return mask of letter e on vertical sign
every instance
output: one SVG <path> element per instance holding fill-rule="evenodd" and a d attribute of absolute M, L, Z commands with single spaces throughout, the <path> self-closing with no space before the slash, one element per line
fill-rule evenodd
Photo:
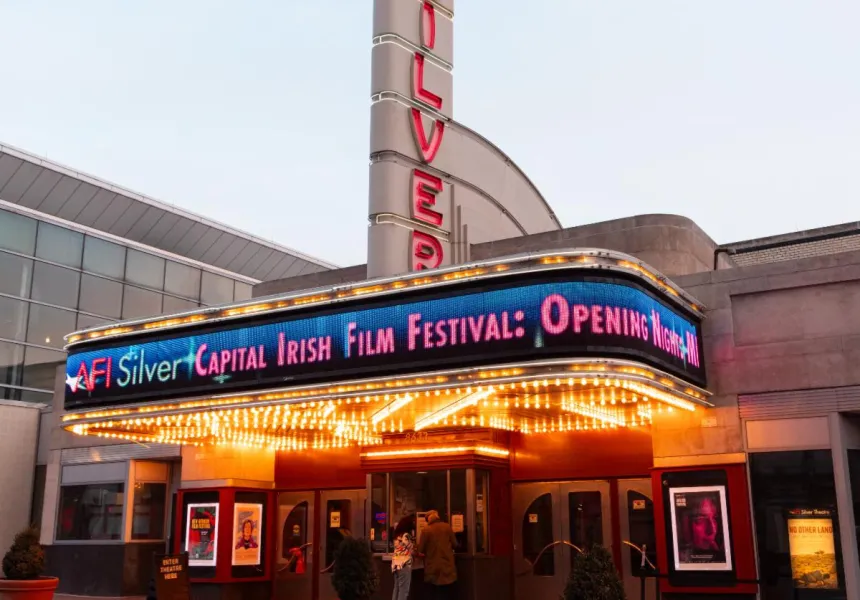
<path fill-rule="evenodd" d="M 413 218 L 437 227 L 443 224 L 443 214 L 435 209 L 438 194 L 442 192 L 443 186 L 442 179 L 417 169 L 413 169 L 412 190 L 413 195 L 412 206 Z"/>

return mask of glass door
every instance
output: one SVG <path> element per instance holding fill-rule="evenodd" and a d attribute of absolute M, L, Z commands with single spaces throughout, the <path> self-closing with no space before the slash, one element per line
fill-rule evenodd
<path fill-rule="evenodd" d="M 319 600 L 337 600 L 338 596 L 331 583 L 331 576 L 337 547 L 344 538 L 350 536 L 357 538 L 365 538 L 366 490 L 337 490 L 320 492 L 320 506 L 321 516 L 318 537 L 320 545 L 319 552 L 320 561 L 319 582 Z"/>
<path fill-rule="evenodd" d="M 313 536 L 314 492 L 287 492 L 278 494 L 278 526 L 275 583 L 275 599 L 284 600 L 294 598 L 311 598 L 313 590 L 314 541 Z"/>
<path fill-rule="evenodd" d="M 645 596 L 641 595 L 642 585 L 640 574 L 652 574 L 656 571 L 651 565 L 656 566 L 657 560 L 655 523 L 651 479 L 638 479 L 636 480 L 620 480 L 618 484 L 620 509 L 620 532 L 622 541 L 628 542 L 637 548 L 625 544 L 621 551 L 623 580 L 627 597 L 633 599 L 656 600 L 656 579 L 647 579 L 645 585 Z"/>
<path fill-rule="evenodd" d="M 557 598 L 563 593 L 575 554 L 595 544 L 602 544 L 611 551 L 611 518 L 609 484 L 604 481 L 518 484 L 513 486 L 513 512 L 515 595 L 516 600 L 533 600 L 537 598 Z"/>

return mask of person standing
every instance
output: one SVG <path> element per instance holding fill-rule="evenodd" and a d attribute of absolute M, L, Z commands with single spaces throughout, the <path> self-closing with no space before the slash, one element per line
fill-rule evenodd
<path fill-rule="evenodd" d="M 420 535 L 417 552 L 425 557 L 424 562 L 424 572 L 425 582 L 430 585 L 431 597 L 437 600 L 448 600 L 453 597 L 453 587 L 457 580 L 454 550 L 457 544 L 456 538 L 449 524 L 441 520 L 438 512 L 434 510 L 428 512 L 426 518 L 428 524 Z"/>
<path fill-rule="evenodd" d="M 411 583 L 414 547 L 409 517 L 400 520 L 394 532 L 394 552 L 392 558 L 392 569 L 394 580 L 393 600 L 407 600 Z"/>

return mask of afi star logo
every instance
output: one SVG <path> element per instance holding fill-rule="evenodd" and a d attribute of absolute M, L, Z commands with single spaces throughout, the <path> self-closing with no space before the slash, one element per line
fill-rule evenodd
<path fill-rule="evenodd" d="M 92 392 L 95 388 L 97 377 L 105 375 L 105 388 L 110 388 L 112 358 L 97 358 L 92 361 L 91 368 L 88 369 L 86 361 L 82 361 L 75 377 L 67 374 L 66 383 L 72 394 L 76 393 L 82 385 L 88 392 Z"/>

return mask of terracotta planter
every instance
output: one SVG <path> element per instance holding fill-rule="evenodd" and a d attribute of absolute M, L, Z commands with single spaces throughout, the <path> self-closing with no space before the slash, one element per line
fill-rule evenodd
<path fill-rule="evenodd" d="M 11 580 L 0 578 L 0 600 L 52 600 L 59 580 L 53 577 L 40 577 L 39 579 L 31 580 Z"/>

